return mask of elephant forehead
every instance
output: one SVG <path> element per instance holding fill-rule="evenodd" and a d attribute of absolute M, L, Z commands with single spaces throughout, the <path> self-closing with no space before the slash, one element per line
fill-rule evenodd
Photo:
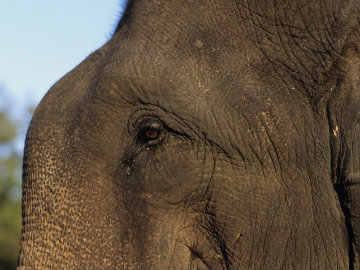
<path fill-rule="evenodd" d="M 183 73 L 187 71 L 198 78 L 207 76 L 200 76 L 201 72 L 212 70 L 211 79 L 214 80 L 215 71 L 222 75 L 237 74 L 243 75 L 247 68 L 251 68 L 250 75 L 259 73 L 278 78 L 279 83 L 286 82 L 290 88 L 297 88 L 311 96 L 322 95 L 321 91 L 315 87 L 319 80 L 323 80 L 323 74 L 332 64 L 332 52 L 336 53 L 341 48 L 343 39 L 339 37 L 341 31 L 330 28 L 335 24 L 335 20 L 345 20 L 342 24 L 347 25 L 353 16 L 344 16 L 337 18 L 333 15 L 337 9 L 341 8 L 340 1 L 333 1 L 333 5 L 325 5 L 326 1 L 303 1 L 299 2 L 285 1 L 271 2 L 273 1 L 256 2 L 225 0 L 227 1 L 136 1 L 130 12 L 129 36 L 133 38 L 132 49 L 137 49 L 137 54 L 148 55 L 150 65 L 144 65 L 151 72 L 151 65 L 157 64 L 161 66 L 163 61 L 167 64 L 175 62 L 174 66 L 162 69 L 171 69 L 175 72 Z M 184 70 L 179 62 L 183 61 L 188 64 L 188 68 Z M 206 87 L 200 81 L 200 87 L 195 88 L 203 91 Z M 116 35 L 118 39 L 121 35 L 124 25 Z"/>
<path fill-rule="evenodd" d="M 253 99 L 257 97 L 263 99 L 258 88 L 267 91 L 274 88 L 265 87 L 268 83 L 254 70 L 253 63 L 262 61 L 255 55 L 247 57 L 249 53 L 245 47 L 234 47 L 229 44 L 216 46 L 213 44 L 207 47 L 205 38 L 195 38 L 190 41 L 186 37 L 179 43 L 188 44 L 175 47 L 166 42 L 158 43 L 145 39 L 134 30 L 124 27 L 109 45 L 109 52 L 105 55 L 105 59 L 98 78 L 99 84 L 112 89 L 131 100 L 140 100 L 146 103 L 162 105 L 166 102 L 171 106 L 178 105 L 182 108 L 195 103 L 205 108 L 214 100 L 221 99 L 225 107 L 230 107 L 225 103 L 236 100 L 238 105 L 245 101 L 243 97 L 250 94 Z"/>
<path fill-rule="evenodd" d="M 111 81 L 113 85 L 117 84 L 119 91 L 153 104 L 162 99 L 175 99 L 182 106 L 193 101 L 206 103 L 207 99 L 228 97 L 230 103 L 235 102 L 239 105 L 245 99 L 241 98 L 252 90 L 252 98 L 265 99 L 266 93 L 282 95 L 289 91 L 303 87 L 302 83 L 309 85 L 312 83 L 305 78 L 308 74 L 296 68 L 312 64 L 314 61 L 303 62 L 301 54 L 308 54 L 296 45 L 303 42 L 295 42 L 294 48 L 290 48 L 290 43 L 286 42 L 286 46 L 278 39 L 287 40 L 291 33 L 287 33 L 283 25 L 275 25 L 274 17 L 282 15 L 287 18 L 289 24 L 296 24 L 296 20 L 291 18 L 298 16 L 291 8 L 288 14 L 275 14 L 272 8 L 269 14 L 260 16 L 262 20 L 257 24 L 250 20 L 252 13 L 239 3 L 216 4 L 201 1 L 189 1 L 181 5 L 172 1 L 166 4 L 156 1 L 150 3 L 138 1 L 131 10 L 131 24 L 123 26 L 115 35 L 109 46 L 111 52 L 107 54 L 101 77 L 104 83 Z M 306 27 L 302 25 L 294 28 L 303 31 Z M 305 37 L 303 33 L 296 38 Z M 125 86 L 131 84 L 130 90 Z M 313 68 L 308 66 L 307 72 Z M 295 51 L 298 55 L 292 56 Z"/>

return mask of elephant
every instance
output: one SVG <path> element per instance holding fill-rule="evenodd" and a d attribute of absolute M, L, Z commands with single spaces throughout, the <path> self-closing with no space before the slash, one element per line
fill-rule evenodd
<path fill-rule="evenodd" d="M 52 86 L 35 111 L 26 138 L 23 166 L 23 224 L 19 255 L 18 270 L 33 269 L 360 269 L 360 0 L 275 0 L 271 1 L 219 0 L 204 1 L 196 0 L 130 0 L 110 40 Z"/>

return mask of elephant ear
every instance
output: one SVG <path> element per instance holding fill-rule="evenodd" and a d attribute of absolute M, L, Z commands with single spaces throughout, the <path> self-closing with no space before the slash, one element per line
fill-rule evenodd
<path fill-rule="evenodd" d="M 360 269 L 360 28 L 352 32 L 346 40 L 338 62 L 334 67 L 337 73 L 336 86 L 328 104 L 328 114 L 330 125 L 330 140 L 332 148 L 332 177 L 335 189 L 338 193 L 340 202 L 344 215 L 349 238 L 349 256 L 352 269 Z"/>

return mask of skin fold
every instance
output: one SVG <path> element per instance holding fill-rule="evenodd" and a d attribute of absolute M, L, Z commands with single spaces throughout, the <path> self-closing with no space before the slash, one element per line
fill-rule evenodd
<path fill-rule="evenodd" d="M 129 2 L 124 16 L 110 41 L 91 55 L 52 87 L 37 108 L 27 134 L 23 169 L 23 225 L 18 269 L 344 269 L 360 269 L 360 34 L 359 29 L 360 1 L 304 0 L 245 1 L 239 0 L 183 1 L 135 0 Z"/>

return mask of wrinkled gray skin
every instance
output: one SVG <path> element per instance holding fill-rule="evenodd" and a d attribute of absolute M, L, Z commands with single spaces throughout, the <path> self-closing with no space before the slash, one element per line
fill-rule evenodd
<path fill-rule="evenodd" d="M 307 1 L 177 0 L 136 0 L 130 4 L 112 39 L 52 87 L 37 109 L 28 132 L 25 151 L 23 189 L 23 225 L 19 269 L 360 269 L 359 255 L 360 249 L 360 66 L 359 1 L 327 0 Z"/>

